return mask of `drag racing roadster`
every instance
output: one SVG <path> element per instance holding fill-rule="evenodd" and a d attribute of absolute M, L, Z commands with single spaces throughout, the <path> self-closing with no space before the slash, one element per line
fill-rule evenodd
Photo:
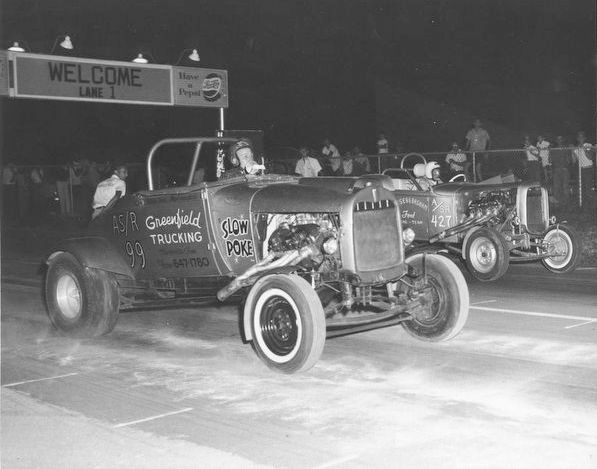
<path fill-rule="evenodd" d="M 194 184 L 191 178 L 204 151 L 220 164 L 224 161 L 225 147 L 236 144 L 232 138 L 163 139 L 152 148 L 147 159 L 148 190 L 126 195 L 95 219 L 84 236 L 64 240 L 48 255 L 45 291 L 47 311 L 54 327 L 65 334 L 90 337 L 108 333 L 115 327 L 120 310 L 151 305 L 200 304 L 210 298 L 241 303 L 240 333 L 266 365 L 285 374 L 307 370 L 320 358 L 326 338 L 400 323 L 408 333 L 422 340 L 439 341 L 450 339 L 460 332 L 467 319 L 469 303 L 467 284 L 458 267 L 448 258 L 421 252 L 405 258 L 405 248 L 415 236 L 411 229 L 402 230 L 400 212 L 389 177 L 378 175 L 355 178 L 302 178 L 280 175 L 246 175 Z M 193 147 L 186 184 L 157 189 L 154 183 L 154 159 L 160 148 L 188 144 Z"/>
<path fill-rule="evenodd" d="M 556 222 L 555 217 L 550 217 L 547 190 L 538 183 L 526 182 L 512 182 L 502 183 L 494 179 L 479 183 L 457 182 L 434 184 L 429 170 L 437 163 L 428 163 L 422 154 L 411 153 L 403 157 L 399 168 L 386 169 L 383 174 L 392 178 L 396 198 L 400 207 L 403 227 L 409 227 L 415 231 L 415 240 L 410 248 L 414 250 L 449 252 L 462 258 L 473 277 L 482 281 L 496 280 L 505 274 L 510 262 L 540 261 L 550 271 L 558 273 L 573 271 L 579 263 L 579 247 L 576 233 L 568 224 Z M 409 166 L 413 160 L 420 162 Z"/>

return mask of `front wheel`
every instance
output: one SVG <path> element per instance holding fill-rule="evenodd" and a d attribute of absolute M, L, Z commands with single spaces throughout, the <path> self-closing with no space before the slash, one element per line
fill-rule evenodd
<path fill-rule="evenodd" d="M 308 370 L 317 362 L 322 353 L 326 336 L 326 327 L 323 307 L 316 293 L 308 282 L 297 275 L 275 274 L 260 278 L 253 287 L 248 298 L 250 302 L 244 310 L 249 311 L 253 346 L 257 354 L 270 368 L 283 373 L 294 373 Z"/>
<path fill-rule="evenodd" d="M 444 256 L 433 254 L 416 254 L 406 259 L 406 263 L 413 269 L 407 278 L 409 286 L 406 293 L 418 303 L 411 312 L 412 319 L 401 324 L 410 335 L 423 340 L 432 341 L 444 341 L 455 337 L 462 329 L 467 321 L 469 308 L 469 291 L 464 277 L 457 266 Z"/>
<path fill-rule="evenodd" d="M 563 273 L 573 271 L 578 265 L 580 260 L 579 249 L 578 236 L 574 230 L 565 225 L 555 225 L 548 228 L 543 237 L 543 244 L 550 257 L 542 259 L 542 263 L 549 271 L 557 273 Z"/>
<path fill-rule="evenodd" d="M 466 245 L 464 253 L 468 269 L 475 278 L 481 281 L 490 281 L 495 280 L 503 276 L 506 272 L 509 266 L 509 250 L 505 240 L 501 234 L 492 228 L 483 227 L 478 229 L 471 234 Z"/>
<path fill-rule="evenodd" d="M 118 285 L 113 275 L 107 272 L 83 266 L 73 255 L 64 252 L 58 254 L 50 260 L 46 276 L 45 289 L 45 297 L 48 316 L 53 326 L 62 333 L 78 337 L 91 337 L 106 334 L 113 329 L 118 319 L 119 303 Z"/>

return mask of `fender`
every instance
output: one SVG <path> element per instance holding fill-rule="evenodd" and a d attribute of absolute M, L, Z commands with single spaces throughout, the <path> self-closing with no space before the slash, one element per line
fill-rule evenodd
<path fill-rule="evenodd" d="M 77 238 L 71 238 L 61 241 L 48 257 L 46 263 L 50 263 L 55 256 L 62 252 L 67 252 L 73 255 L 83 266 L 122 275 L 134 279 L 135 277 L 133 271 L 123 258 L 109 241 L 101 237 L 81 237 Z"/>
<path fill-rule="evenodd" d="M 462 247 L 462 258 L 466 260 L 466 250 L 469 239 L 472 234 L 476 231 L 482 227 L 480 226 L 476 226 L 468 230 L 468 231 L 463 240 Z"/>

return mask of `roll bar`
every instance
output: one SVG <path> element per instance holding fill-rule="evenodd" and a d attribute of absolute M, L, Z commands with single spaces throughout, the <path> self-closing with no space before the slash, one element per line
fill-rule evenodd
<path fill-rule="evenodd" d="M 193 176 L 196 169 L 201 149 L 203 143 L 217 143 L 230 144 L 236 142 L 238 138 L 222 137 L 192 137 L 188 138 L 169 138 L 158 141 L 151 149 L 148 155 L 146 163 L 146 169 L 149 191 L 154 190 L 152 164 L 153 158 L 157 150 L 163 146 L 174 144 L 180 144 L 195 143 L 196 145 L 189 176 L 187 180 L 187 185 L 191 185 Z"/>

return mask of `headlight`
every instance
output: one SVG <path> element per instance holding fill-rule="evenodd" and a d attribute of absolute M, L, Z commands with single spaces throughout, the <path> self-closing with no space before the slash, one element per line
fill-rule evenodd
<path fill-rule="evenodd" d="M 404 244 L 408 246 L 410 244 L 414 241 L 415 237 L 415 233 L 411 228 L 407 228 L 403 230 L 403 238 Z"/>
<path fill-rule="evenodd" d="M 325 253 L 330 255 L 335 253 L 338 249 L 338 242 L 336 238 L 332 237 L 330 237 L 323 243 L 322 248 Z"/>

